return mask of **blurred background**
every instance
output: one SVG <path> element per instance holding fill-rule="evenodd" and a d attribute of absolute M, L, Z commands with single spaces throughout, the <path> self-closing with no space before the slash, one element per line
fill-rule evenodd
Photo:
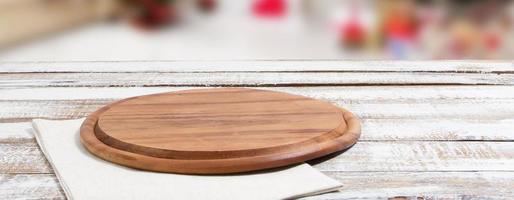
<path fill-rule="evenodd" d="M 153 0 L 0 0 L 0 61 L 47 61 L 136 60 L 212 60 L 283 59 L 397 59 L 414 60 L 437 59 L 514 59 L 514 4 L 508 0 L 388 0 L 384 1 L 366 0 Z"/>

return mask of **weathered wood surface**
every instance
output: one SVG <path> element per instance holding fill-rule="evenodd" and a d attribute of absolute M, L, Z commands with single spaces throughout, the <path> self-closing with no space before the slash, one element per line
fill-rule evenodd
<path fill-rule="evenodd" d="M 60 61 L 54 62 L 45 61 L 39 62 L 35 61 L 21 62 L 4 62 L 0 61 L 0 72 L 6 73 L 23 72 L 30 72 L 32 73 L 41 72 L 149 72 L 258 72 L 273 71 L 304 72 L 325 72 L 329 71 L 342 72 L 346 71 L 351 72 L 359 71 L 364 72 L 434 72 L 449 73 L 453 72 L 468 73 L 510 73 L 514 72 L 514 62 L 510 61 L 425 61 L 421 62 L 415 61 L 351 61 L 329 60 L 233 60 L 227 61 L 205 60 L 189 61 L 163 60 L 161 61 L 75 61 L 64 62 Z"/>
<path fill-rule="evenodd" d="M 344 185 L 340 192 L 336 192 L 312 197 L 305 199 L 358 199 L 362 198 L 377 199 L 385 199 L 393 197 L 406 197 L 410 199 L 507 199 L 511 199 L 514 194 L 512 187 L 514 184 L 514 172 L 373 172 L 375 173 L 363 172 L 348 173 L 342 172 L 326 172 L 324 173 L 340 181 Z"/>
<path fill-rule="evenodd" d="M 514 195 L 514 191 L 511 189 L 514 184 L 514 172 L 376 172 L 372 173 L 368 172 L 354 172 L 350 173 L 340 172 L 325 172 L 327 175 L 340 181 L 345 186 L 338 192 L 311 197 L 305 199 L 383 199 L 391 197 L 407 197 L 411 198 L 422 197 L 429 199 L 441 198 L 450 199 L 507 199 Z M 0 199 L 65 199 L 64 195 L 54 174 L 0 174 Z"/>
<path fill-rule="evenodd" d="M 295 72 L 193 72 L 172 73 L 164 72 L 156 72 L 150 73 L 146 72 L 144 73 L 33 73 L 16 73 L 0 74 L 0 86 L 6 88 L 12 87 L 16 88 L 23 87 L 97 87 L 138 86 L 236 86 L 241 87 L 270 86 L 323 86 L 366 85 L 514 85 L 514 74 L 488 73 L 456 73 L 412 72 L 407 73 L 397 72 L 306 72 L 299 73 Z"/>
<path fill-rule="evenodd" d="M 0 130 L 0 199 L 24 199 L 28 198 L 63 199 L 63 194 L 49 165 L 36 144 L 29 121 L 34 118 L 67 119 L 83 117 L 101 106 L 118 99 L 138 95 L 208 86 L 254 86 L 326 100 L 349 109 L 363 119 L 361 141 L 351 149 L 330 159 L 313 161 L 314 166 L 328 175 L 339 180 L 345 185 L 341 191 L 314 197 L 311 199 L 334 199 L 406 197 L 413 199 L 417 197 L 457 199 L 514 199 L 514 98 L 514 64 L 509 61 L 484 62 L 476 61 L 441 61 L 419 62 L 377 61 L 296 61 L 160 61 L 106 62 L 0 62 Z"/>
<path fill-rule="evenodd" d="M 57 179 L 54 174 L 0 174 L 0 199 L 65 199 L 64 194 L 59 184 Z"/>
<path fill-rule="evenodd" d="M 349 172 L 360 171 L 476 171 L 514 171 L 514 145 L 509 142 L 490 142 L 468 141 L 452 142 L 412 141 L 390 141 L 386 142 L 362 141 L 343 154 L 342 154 L 323 162 L 318 163 L 314 166 L 322 171 L 345 171 Z M 34 139 L 30 123 L 0 123 L 1 134 L 0 141 L 0 157 L 2 161 L 0 167 L 0 173 L 51 173 L 52 171 Z"/>
<path fill-rule="evenodd" d="M 347 103 L 334 101 L 334 103 L 353 111 L 363 119 L 435 119 L 446 120 L 450 119 L 473 120 L 511 120 L 512 114 L 514 110 L 514 101 L 494 101 L 479 103 L 471 101 L 465 101 L 450 103 L 390 103 L 386 105 L 377 103 Z M 0 111 L 0 119 L 29 118 L 44 118 L 61 119 L 82 117 L 98 108 L 106 103 L 114 101 L 114 99 L 106 99 L 98 101 L 94 100 L 85 99 L 83 100 L 59 100 L 55 101 L 49 100 L 16 100 L 18 101 L 4 100 L 0 100 L 0 106 L 11 109 Z"/>
<path fill-rule="evenodd" d="M 316 168 L 322 171 L 339 171 L 344 172 L 367 171 L 371 172 L 376 171 L 395 171 L 399 172 L 404 171 L 514 171 L 514 144 L 507 142 L 442 142 L 420 141 L 396 142 L 366 142 L 362 141 L 344 153 L 337 156 L 326 161 L 316 164 Z M 30 142 L 19 142 L 9 139 L 9 142 L 0 141 L 0 154 L 1 158 L 0 173 L 51 173 L 52 171 L 42 153 L 34 140 Z"/>
<path fill-rule="evenodd" d="M 403 87 L 389 86 L 375 86 L 371 87 L 283 87 L 265 88 L 326 100 L 349 109 L 361 118 L 363 122 L 363 134 L 360 140 L 514 140 L 514 121 L 512 117 L 514 112 L 514 87 L 508 86 L 436 86 L 432 87 L 416 86 Z M 27 121 L 33 118 L 66 119 L 84 117 L 98 108 L 114 100 L 144 94 L 187 89 L 178 87 L 151 87 L 147 88 L 134 87 L 130 88 L 41 88 L 19 89 L 0 89 L 0 107 L 9 109 L 0 109 L 0 121 L 7 122 Z"/>

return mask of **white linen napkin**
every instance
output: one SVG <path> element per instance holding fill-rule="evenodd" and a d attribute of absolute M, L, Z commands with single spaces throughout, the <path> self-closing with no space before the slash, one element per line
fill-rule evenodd
<path fill-rule="evenodd" d="M 307 164 L 302 164 L 287 168 L 256 173 L 250 173 L 234 175 L 213 175 L 209 176 L 191 175 L 184 175 L 143 171 L 122 166 L 105 161 L 89 153 L 81 144 L 79 138 L 79 128 L 84 119 L 60 121 L 42 120 L 38 119 L 33 121 L 37 142 L 54 170 L 68 199 L 86 200 L 103 199 L 143 199 L 147 200 L 156 199 L 280 199 L 303 197 L 336 190 L 342 185 L 318 171 Z"/>

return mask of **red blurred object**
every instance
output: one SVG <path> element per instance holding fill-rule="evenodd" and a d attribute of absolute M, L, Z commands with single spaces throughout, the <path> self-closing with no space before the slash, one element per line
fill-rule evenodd
<path fill-rule="evenodd" d="M 365 40 L 365 36 L 366 34 L 364 28 L 358 23 L 352 22 L 350 22 L 344 26 L 343 27 L 341 33 L 344 44 L 349 47 L 358 47 L 363 45 Z"/>
<path fill-rule="evenodd" d="M 217 4 L 216 0 L 198 0 L 197 3 L 198 8 L 204 12 L 212 12 L 215 8 Z"/>
<path fill-rule="evenodd" d="M 285 15 L 286 14 L 287 6 L 287 2 L 284 0 L 256 0 L 253 5 L 253 13 L 258 16 L 265 17 L 281 17 Z"/>
<path fill-rule="evenodd" d="M 490 51 L 494 51 L 498 49 L 500 45 L 500 43 L 501 37 L 496 34 L 492 33 L 486 33 L 484 37 L 485 47 Z"/>
<path fill-rule="evenodd" d="M 418 28 L 417 24 L 416 19 L 407 13 L 397 12 L 392 12 L 386 19 L 384 25 L 385 33 L 386 37 L 391 38 L 405 40 L 412 40 L 416 38 Z"/>
<path fill-rule="evenodd" d="M 350 20 L 349 18 L 348 22 L 344 23 L 340 31 L 340 36 L 341 40 L 346 47 L 352 48 L 356 48 L 363 47 L 365 43 L 366 35 L 366 31 L 362 23 L 359 18 L 359 14 L 357 6 L 353 6 L 353 10 L 352 8 L 351 13 Z"/>
<path fill-rule="evenodd" d="M 136 17 L 134 21 L 137 26 L 143 28 L 153 28 L 175 22 L 178 18 L 178 14 L 176 9 L 173 5 L 171 1 L 147 0 L 138 0 L 134 1 L 141 10 L 141 14 Z"/>

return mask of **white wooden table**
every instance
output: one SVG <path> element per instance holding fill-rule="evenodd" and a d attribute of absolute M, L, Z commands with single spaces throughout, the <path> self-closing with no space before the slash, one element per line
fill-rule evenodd
<path fill-rule="evenodd" d="M 103 105 L 114 100 L 136 95 L 184 89 L 194 87 L 259 87 L 298 94 L 326 100 L 349 109 L 359 116 L 363 123 L 362 137 L 354 147 L 347 151 L 323 162 L 315 163 L 315 167 L 324 173 L 342 182 L 344 186 L 339 192 L 316 196 L 311 199 L 381 198 L 398 197 L 436 199 L 514 199 L 514 66 L 513 62 L 445 61 L 434 62 L 348 61 L 187 61 L 90 62 L 0 62 L 0 199 L 65 199 L 64 195 L 52 170 L 40 150 L 31 131 L 30 121 L 35 118 L 68 119 L 83 117 Z"/>

